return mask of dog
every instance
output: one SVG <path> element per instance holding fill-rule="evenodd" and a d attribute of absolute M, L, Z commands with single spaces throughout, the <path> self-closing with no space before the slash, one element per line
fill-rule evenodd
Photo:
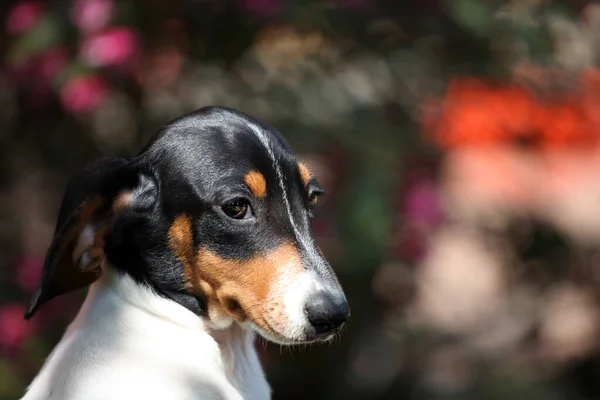
<path fill-rule="evenodd" d="M 237 110 L 216 106 L 202 108 L 169 123 L 156 134 L 137 156 L 130 158 L 109 158 L 93 163 L 70 179 L 61 204 L 54 237 L 46 255 L 41 279 L 24 318 L 30 319 L 44 303 L 63 294 L 89 286 L 87 296 L 77 315 L 26 391 L 23 400 L 218 399 L 270 399 L 271 391 L 254 347 L 255 333 L 277 344 L 286 345 L 330 340 L 337 333 L 350 315 L 348 302 L 336 276 L 314 241 L 311 224 L 316 204 L 323 191 L 304 163 L 298 162 L 288 144 L 275 129 Z"/>

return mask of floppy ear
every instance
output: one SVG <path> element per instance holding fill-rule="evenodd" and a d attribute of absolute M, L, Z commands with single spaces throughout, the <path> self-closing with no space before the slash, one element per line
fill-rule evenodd
<path fill-rule="evenodd" d="M 153 205 L 157 195 L 156 181 L 145 174 L 141 174 L 133 161 L 121 158 L 99 160 L 71 178 L 67 185 L 60 209 L 53 240 L 47 252 L 43 267 L 42 278 L 32 298 L 25 316 L 28 320 L 45 303 L 55 297 L 84 287 L 94 282 L 101 274 L 100 267 L 104 258 L 104 243 L 106 235 L 110 232 L 115 216 L 129 207 L 144 208 Z"/>

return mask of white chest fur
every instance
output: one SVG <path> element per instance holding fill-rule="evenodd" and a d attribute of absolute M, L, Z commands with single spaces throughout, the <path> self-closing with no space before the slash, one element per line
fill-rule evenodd
<path fill-rule="evenodd" d="M 30 386 L 23 400 L 71 400 L 170 399 L 192 400 L 199 399 L 254 399 L 259 400 L 270 399 L 271 395 L 253 344 L 253 333 L 245 330 L 235 324 L 226 329 L 218 331 L 212 330 L 198 317 L 178 304 L 162 298 L 135 283 L 129 277 L 108 273 L 93 285 L 79 313 Z"/>

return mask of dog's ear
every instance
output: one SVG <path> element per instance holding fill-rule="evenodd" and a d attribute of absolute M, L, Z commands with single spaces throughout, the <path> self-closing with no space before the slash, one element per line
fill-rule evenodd
<path fill-rule="evenodd" d="M 103 159 L 89 166 L 73 177 L 68 183 L 61 205 L 53 240 L 47 252 L 43 267 L 42 278 L 32 298 L 25 316 L 28 320 L 45 303 L 55 297 L 84 287 L 94 282 L 101 274 L 100 267 L 104 258 L 104 242 L 106 235 L 110 232 L 114 219 L 119 213 L 133 209 L 139 212 L 152 207 L 156 200 L 158 192 L 156 182 L 149 173 L 142 173 L 132 160 L 120 158 Z"/>

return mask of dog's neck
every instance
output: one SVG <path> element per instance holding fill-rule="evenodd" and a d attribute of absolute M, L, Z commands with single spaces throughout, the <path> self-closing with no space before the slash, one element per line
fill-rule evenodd
<path fill-rule="evenodd" d="M 182 332 L 184 337 L 197 339 L 198 343 L 203 343 L 202 348 L 203 354 L 195 354 L 195 356 L 205 357 L 204 364 L 208 359 L 218 368 L 222 370 L 227 379 L 244 397 L 248 396 L 254 398 L 269 391 L 254 345 L 254 333 L 234 323 L 224 329 L 215 329 L 210 323 L 178 304 L 155 293 L 149 288 L 137 283 L 126 274 L 119 273 L 109 267 L 103 269 L 102 277 L 92 285 L 78 315 L 66 332 L 65 339 L 84 325 L 94 323 L 98 324 L 98 320 L 107 320 L 121 317 L 132 324 L 151 326 L 164 326 L 167 332 Z M 122 329 L 119 334 L 131 336 L 125 340 L 135 340 L 140 331 Z M 177 337 L 160 337 L 161 333 L 157 333 L 156 343 L 160 347 L 160 340 L 177 340 Z M 180 357 L 190 359 L 189 354 L 173 354 L 173 358 Z M 148 333 L 143 331 L 143 336 L 147 337 Z M 121 336 L 114 340 L 123 340 Z M 118 321 L 109 321 L 114 324 Z M 116 315 L 106 315 L 112 313 Z"/>

